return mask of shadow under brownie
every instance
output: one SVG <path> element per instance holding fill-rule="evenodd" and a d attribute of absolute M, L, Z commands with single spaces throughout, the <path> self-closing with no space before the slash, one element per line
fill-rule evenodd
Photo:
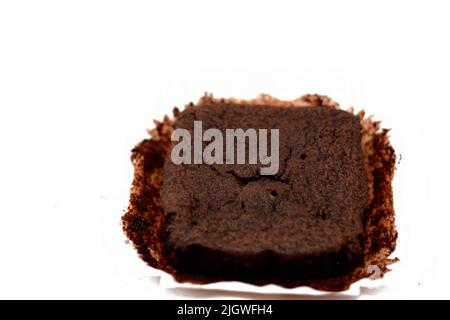
<path fill-rule="evenodd" d="M 393 260 L 387 258 L 395 248 L 397 234 L 395 230 L 391 183 L 394 171 L 395 154 L 389 143 L 386 130 L 380 130 L 379 123 L 364 118 L 364 112 L 356 114 L 340 110 L 338 104 L 324 96 L 308 95 L 287 103 L 265 95 L 255 100 L 215 99 L 207 94 L 195 105 L 189 104 L 182 113 L 175 109 L 173 119 L 166 117 L 163 122 L 157 122 L 151 138 L 143 141 L 133 149 L 132 156 L 135 172 L 129 209 L 123 218 L 124 230 L 144 260 L 152 266 L 167 271 L 180 281 L 203 283 L 225 280 L 237 280 L 260 285 L 273 283 L 288 287 L 305 285 L 318 289 L 332 291 L 344 290 L 352 283 L 371 274 L 370 265 L 376 265 L 382 275 Z M 276 176 L 260 176 L 257 165 L 174 165 L 168 155 L 172 147 L 170 136 L 175 127 L 192 130 L 193 120 L 202 120 L 205 128 L 280 128 L 280 166 Z"/>

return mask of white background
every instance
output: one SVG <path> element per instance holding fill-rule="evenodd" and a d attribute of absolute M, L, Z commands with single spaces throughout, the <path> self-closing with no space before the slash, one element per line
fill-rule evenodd
<path fill-rule="evenodd" d="M 152 269 L 141 262 L 122 234 L 120 218 L 127 205 L 133 170 L 129 160 L 130 149 L 147 135 L 145 130 L 174 107 L 196 100 L 206 91 L 225 97 L 251 98 L 263 92 L 286 100 L 308 93 L 327 94 L 346 107 L 353 105 L 382 120 L 384 127 L 391 128 L 392 143 L 402 157 L 395 180 L 395 201 L 400 237 L 396 254 L 401 260 L 375 290 L 363 290 L 359 299 L 395 298 L 449 298 L 450 238 L 448 126 L 450 81 L 450 1 L 311 1 L 307 3 L 278 1 L 192 1 L 0 1 L 0 298 L 145 298 L 254 297 L 307 298 L 293 294 L 271 296 L 196 290 L 167 289 L 159 285 Z"/>

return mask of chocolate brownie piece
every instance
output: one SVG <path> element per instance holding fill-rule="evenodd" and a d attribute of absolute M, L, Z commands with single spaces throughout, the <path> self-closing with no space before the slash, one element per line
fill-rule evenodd
<path fill-rule="evenodd" d="M 344 290 L 357 280 L 371 276 L 374 269 L 380 277 L 389 270 L 388 266 L 397 260 L 389 258 L 396 246 L 397 233 L 395 225 L 391 184 L 395 168 L 395 153 L 389 142 L 388 130 L 380 130 L 380 123 L 365 117 L 364 112 L 357 113 L 340 111 L 338 104 L 325 96 L 307 95 L 292 101 L 282 101 L 265 95 L 253 100 L 217 99 L 206 94 L 196 105 L 190 103 L 182 113 L 175 108 L 173 118 L 166 117 L 150 131 L 151 139 L 144 140 L 133 149 L 132 156 L 135 172 L 128 209 L 122 220 L 125 233 L 148 264 L 172 274 L 178 281 L 205 283 L 223 280 L 238 280 L 259 285 L 274 283 L 285 287 L 308 286 L 321 290 L 334 291 Z M 203 128 L 280 128 L 280 163 L 278 173 L 273 176 L 260 176 L 259 165 L 174 165 L 170 160 L 170 151 L 173 146 L 170 137 L 174 127 L 183 127 L 192 130 L 192 121 L 203 120 Z"/>
<path fill-rule="evenodd" d="M 284 108 L 270 106 L 222 105 L 193 106 L 182 112 L 173 127 L 188 129 L 194 137 L 193 126 L 194 120 L 202 121 L 203 129 L 216 128 L 222 131 L 224 136 L 226 128 L 256 128 L 279 129 L 280 168 L 277 175 L 260 175 L 258 165 L 241 164 L 197 165 L 175 165 L 169 156 L 165 161 L 162 194 L 163 206 L 167 222 L 164 227 L 166 235 L 166 250 L 170 253 L 170 263 L 181 272 L 212 275 L 233 279 L 244 277 L 264 278 L 277 276 L 316 277 L 327 277 L 347 272 L 362 261 L 363 212 L 368 200 L 368 186 L 361 146 L 361 125 L 357 117 L 347 112 L 324 107 Z"/>

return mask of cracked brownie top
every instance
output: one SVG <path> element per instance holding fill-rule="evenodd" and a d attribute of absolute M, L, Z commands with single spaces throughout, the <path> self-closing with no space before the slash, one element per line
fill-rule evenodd
<path fill-rule="evenodd" d="M 259 171 L 261 164 L 220 164 L 204 165 L 189 164 L 175 165 L 168 156 L 165 161 L 162 194 L 162 202 L 166 219 L 165 231 L 168 247 L 177 249 L 195 245 L 215 250 L 246 254 L 255 254 L 265 251 L 293 256 L 332 254 L 344 250 L 355 258 L 362 257 L 363 212 L 368 202 L 368 184 L 361 147 L 361 125 L 358 117 L 348 112 L 326 107 L 278 107 L 259 105 L 228 105 L 215 104 L 188 107 L 180 114 L 174 124 L 174 129 L 183 128 L 193 132 L 193 121 L 202 121 L 203 129 L 216 128 L 225 133 L 225 129 L 236 128 L 279 129 L 279 169 L 277 174 L 264 176 Z"/>

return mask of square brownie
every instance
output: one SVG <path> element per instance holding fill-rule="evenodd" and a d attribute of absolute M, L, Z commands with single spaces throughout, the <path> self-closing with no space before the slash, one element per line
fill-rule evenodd
<path fill-rule="evenodd" d="M 165 159 L 161 196 L 164 215 L 162 251 L 167 252 L 167 261 L 178 273 L 216 277 L 226 280 L 310 278 L 319 279 L 341 275 L 349 272 L 364 260 L 363 243 L 364 237 L 363 214 L 368 202 L 368 182 L 361 145 L 361 124 L 358 118 L 351 113 L 327 107 L 282 107 L 266 105 L 219 104 L 190 106 L 178 115 L 173 127 L 188 129 L 193 137 L 194 121 L 202 121 L 203 129 L 216 128 L 225 134 L 225 129 L 279 129 L 279 169 L 277 175 L 260 175 L 261 164 L 174 164 L 169 155 Z"/>
<path fill-rule="evenodd" d="M 396 247 L 397 234 L 393 201 L 392 183 L 396 162 L 395 152 L 390 143 L 387 129 L 382 129 L 380 123 L 365 115 L 364 111 L 341 111 L 338 103 L 325 96 L 308 94 L 291 101 L 283 101 L 264 94 L 252 100 L 218 99 L 206 93 L 197 104 L 189 103 L 181 113 L 176 107 L 172 117 L 165 116 L 163 121 L 155 121 L 155 128 L 149 131 L 151 137 L 142 141 L 133 149 L 131 158 L 135 169 L 128 209 L 122 218 L 124 232 L 145 262 L 172 275 L 177 281 L 203 284 L 225 280 L 246 282 L 257 285 L 274 284 L 289 288 L 303 286 L 329 291 L 342 291 L 360 279 L 374 276 L 381 277 L 389 270 L 388 266 L 399 259 L 389 257 Z M 185 128 L 188 136 L 193 137 L 194 123 L 201 120 L 204 131 L 215 127 L 221 135 L 227 129 L 279 129 L 279 162 L 273 175 L 263 175 L 260 164 L 243 165 L 239 164 L 175 164 L 170 157 L 178 147 L 170 138 L 177 128 Z M 219 156 L 225 150 L 215 149 Z"/>

